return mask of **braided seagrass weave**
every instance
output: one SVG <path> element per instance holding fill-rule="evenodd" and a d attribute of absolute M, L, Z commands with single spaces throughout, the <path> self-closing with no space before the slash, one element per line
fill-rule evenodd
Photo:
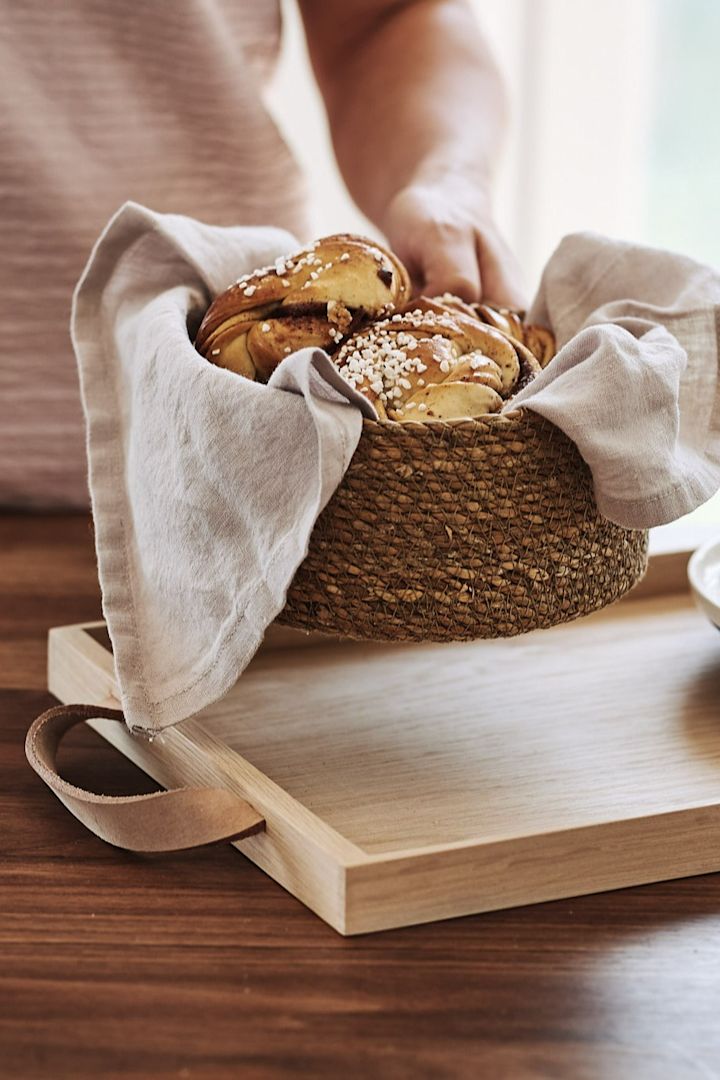
<path fill-rule="evenodd" d="M 641 579 L 647 564 L 647 532 L 622 529 L 603 518 L 596 509 L 590 473 L 574 445 L 560 430 L 529 410 L 474 419 L 427 424 L 365 421 L 362 437 L 345 477 L 315 525 L 307 557 L 294 577 L 280 623 L 358 639 L 447 641 L 510 636 L 572 620 L 615 601 Z"/>

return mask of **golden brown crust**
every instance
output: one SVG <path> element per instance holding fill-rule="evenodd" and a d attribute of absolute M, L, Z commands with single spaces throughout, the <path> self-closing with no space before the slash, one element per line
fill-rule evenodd
<path fill-rule="evenodd" d="M 445 314 L 455 318 L 464 325 L 469 326 L 468 319 L 473 323 L 480 322 L 511 341 L 520 362 L 520 373 L 513 373 L 510 368 L 506 371 L 505 386 L 514 380 L 516 392 L 529 382 L 532 377 L 548 364 L 555 354 L 555 339 L 551 331 L 541 326 L 526 324 L 523 320 L 524 312 L 482 304 L 470 305 L 449 293 L 438 297 L 421 296 L 407 303 L 400 311 L 407 312 L 416 309 L 437 314 Z M 536 364 L 527 356 L 528 349 Z"/>
<path fill-rule="evenodd" d="M 542 369 L 539 361 L 524 339 L 526 330 L 518 313 L 482 306 L 486 318 L 483 322 L 466 303 L 447 294 L 442 297 L 422 297 L 408 303 L 391 316 L 367 326 L 344 342 L 334 359 L 344 376 L 375 405 L 381 418 L 424 422 L 476 416 L 498 411 L 507 400 L 531 381 Z M 548 348 L 553 337 L 546 332 L 542 344 Z"/>
<path fill-rule="evenodd" d="M 324 239 L 241 278 L 214 301 L 205 316 L 196 337 L 196 349 L 214 362 L 252 378 L 266 378 L 289 351 L 308 345 L 320 345 L 331 350 L 340 342 L 356 319 L 372 318 L 405 302 L 411 292 L 407 270 L 396 257 L 374 241 L 348 234 L 339 234 Z M 269 325 L 270 329 L 264 332 L 253 329 L 258 325 Z M 245 342 L 236 345 L 235 339 L 244 335 Z"/>
<path fill-rule="evenodd" d="M 473 418 L 491 413 L 499 412 L 503 404 L 503 400 L 497 392 L 486 385 L 455 381 L 447 381 L 440 384 L 426 387 L 413 396 L 401 410 L 397 410 L 393 418 L 406 421 L 428 422 L 466 418 Z M 420 405 L 426 406 L 421 410 Z"/>
<path fill-rule="evenodd" d="M 524 325 L 523 330 L 525 343 L 537 359 L 541 368 L 545 368 L 556 353 L 556 343 L 552 331 L 539 325 Z"/>
<path fill-rule="evenodd" d="M 446 293 L 438 297 L 429 297 L 424 294 L 412 299 L 399 309 L 400 313 L 418 310 L 440 314 L 448 314 L 452 315 L 460 313 L 477 320 L 477 316 L 472 306 L 453 294 Z"/>
<path fill-rule="evenodd" d="M 522 314 L 511 309 L 495 307 L 487 304 L 474 304 L 473 309 L 476 317 L 485 323 L 492 326 L 506 335 L 521 341 L 523 340 L 523 325 Z"/>
<path fill-rule="evenodd" d="M 486 414 L 501 409 L 504 391 L 509 391 L 508 371 L 514 370 L 516 380 L 520 369 L 516 351 L 504 337 L 460 312 L 437 311 L 426 305 L 396 314 L 361 330 L 345 342 L 335 357 L 335 362 L 348 381 L 374 404 L 381 418 L 420 422 Z"/>
<path fill-rule="evenodd" d="M 195 347 L 211 361 L 252 379 L 267 380 L 285 356 L 302 347 L 317 345 L 331 354 L 346 379 L 373 403 L 381 419 L 428 421 L 477 416 L 494 411 L 533 378 L 554 353 L 554 339 L 547 329 L 524 325 L 521 313 L 484 304 L 471 305 L 450 294 L 409 301 L 410 283 L 406 269 L 394 255 L 375 242 L 347 233 L 326 238 L 240 279 L 213 302 L 199 329 Z"/>
<path fill-rule="evenodd" d="M 255 322 L 249 330 L 247 336 L 247 347 L 257 371 L 257 377 L 266 382 L 278 364 L 278 357 L 282 358 L 301 348 L 312 346 L 329 349 L 333 346 L 333 340 L 330 334 L 331 325 L 325 315 L 295 315 L 290 318 L 277 318 Z"/>
<path fill-rule="evenodd" d="M 505 308 L 498 308 L 484 304 L 474 304 L 473 309 L 479 319 L 498 330 L 515 341 L 525 345 L 535 357 L 541 368 L 545 368 L 555 354 L 556 346 L 554 336 L 550 330 L 544 327 L 526 323 L 524 319 L 524 313 Z"/>

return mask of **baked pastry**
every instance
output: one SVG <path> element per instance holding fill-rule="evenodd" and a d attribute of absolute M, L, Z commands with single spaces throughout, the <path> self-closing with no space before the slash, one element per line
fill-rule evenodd
<path fill-rule="evenodd" d="M 396 257 L 374 241 L 348 234 L 339 234 L 324 238 L 287 257 L 277 259 L 273 266 L 265 267 L 242 277 L 215 300 L 206 313 L 194 342 L 199 352 L 214 363 L 251 379 L 266 380 L 285 356 L 302 347 L 318 346 L 331 352 L 356 328 L 406 302 L 410 294 L 409 276 L 404 266 Z"/>
<path fill-rule="evenodd" d="M 478 318 L 507 336 L 522 343 L 530 349 L 543 369 L 555 355 L 556 348 L 554 336 L 550 330 L 544 327 L 526 323 L 524 319 L 524 313 L 505 308 L 498 308 L 484 304 L 473 304 L 472 309 Z"/>
<path fill-rule="evenodd" d="M 425 422 L 478 416 L 499 411 L 507 400 L 541 369 L 537 359 L 524 344 L 483 323 L 460 307 L 453 308 L 441 300 L 421 297 L 406 308 L 376 322 L 355 333 L 341 345 L 333 359 L 346 380 L 372 402 L 381 419 Z"/>
<path fill-rule="evenodd" d="M 477 416 L 499 411 L 504 403 L 537 374 L 554 353 L 554 341 L 550 331 L 524 324 L 521 313 L 482 304 L 471 305 L 452 295 L 409 301 L 410 283 L 406 269 L 395 256 L 373 241 L 348 234 L 335 234 L 240 279 L 214 301 L 204 317 L 194 344 L 209 361 L 253 380 L 266 381 L 285 356 L 305 346 L 325 348 L 349 383 L 372 401 L 381 419 L 424 422 Z"/>
<path fill-rule="evenodd" d="M 524 312 L 481 303 L 469 304 L 454 295 L 447 293 L 434 299 L 420 298 L 429 310 L 459 312 L 475 318 L 501 332 L 506 336 L 530 349 L 542 368 L 546 366 L 555 354 L 556 349 L 554 336 L 551 331 L 541 326 L 525 323 Z"/>

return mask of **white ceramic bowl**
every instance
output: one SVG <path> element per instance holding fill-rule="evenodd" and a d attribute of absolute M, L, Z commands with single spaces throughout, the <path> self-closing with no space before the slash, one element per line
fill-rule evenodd
<path fill-rule="evenodd" d="M 714 539 L 700 547 L 692 556 L 688 565 L 688 577 L 693 594 L 698 605 L 716 627 L 720 630 L 720 539 Z"/>

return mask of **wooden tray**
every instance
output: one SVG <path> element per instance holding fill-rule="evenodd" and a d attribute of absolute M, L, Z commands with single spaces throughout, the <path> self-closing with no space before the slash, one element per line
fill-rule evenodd
<path fill-rule="evenodd" d="M 150 743 L 105 720 L 92 726 L 161 784 L 220 783 L 240 793 L 265 816 L 268 830 L 235 846 L 341 933 L 353 934 L 718 870 L 720 855 L 720 636 L 693 607 L 683 588 L 685 559 L 657 558 L 636 597 L 581 622 L 511 640 L 451 645 L 369 645 L 335 642 L 275 629 L 233 691 L 222 701 Z M 52 629 L 49 644 L 49 687 L 60 700 L 118 706 L 112 656 L 103 625 Z"/>

